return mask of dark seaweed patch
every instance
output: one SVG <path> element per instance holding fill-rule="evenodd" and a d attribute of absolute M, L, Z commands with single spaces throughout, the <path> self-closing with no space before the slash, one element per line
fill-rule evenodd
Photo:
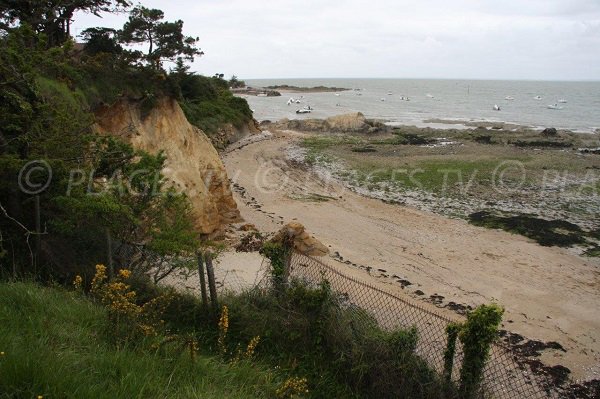
<path fill-rule="evenodd" d="M 563 220 L 547 220 L 528 215 L 511 215 L 507 216 L 495 214 L 488 211 L 480 211 L 469 215 L 469 222 L 475 225 L 489 228 L 500 229 L 525 236 L 534 240 L 543 246 L 551 246 L 568 247 L 579 244 L 584 244 L 588 241 L 584 237 L 588 234 L 577 225 Z"/>

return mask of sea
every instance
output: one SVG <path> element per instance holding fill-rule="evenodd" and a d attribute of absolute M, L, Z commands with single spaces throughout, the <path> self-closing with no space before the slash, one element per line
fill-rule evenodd
<path fill-rule="evenodd" d="M 321 118 L 352 112 L 362 112 L 367 118 L 380 119 L 391 125 L 412 125 L 420 127 L 449 128 L 464 128 L 463 123 L 490 122 L 501 122 L 538 129 L 549 127 L 583 133 L 600 132 L 600 81 L 586 82 L 482 80 L 404 79 L 341 79 L 269 79 L 245 80 L 250 87 L 262 87 L 276 85 L 290 85 L 302 87 L 324 86 L 346 88 L 351 90 L 338 92 L 300 93 L 282 93 L 282 96 L 272 97 L 245 96 L 258 121 L 267 120 Z M 309 114 L 297 114 L 296 110 L 309 106 L 313 109 Z M 287 104 L 290 97 L 299 99 L 300 103 Z"/>

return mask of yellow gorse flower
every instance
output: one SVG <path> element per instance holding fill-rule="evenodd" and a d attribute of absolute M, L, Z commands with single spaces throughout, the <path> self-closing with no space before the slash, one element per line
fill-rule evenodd
<path fill-rule="evenodd" d="M 221 353 L 225 354 L 226 350 L 226 346 L 225 343 L 229 325 L 228 308 L 225 304 L 222 308 L 222 310 L 218 325 L 219 330 L 218 345 Z"/>
<path fill-rule="evenodd" d="M 80 290 L 82 288 L 83 280 L 81 276 L 80 275 L 76 275 L 73 281 L 73 285 L 76 290 Z"/>
<path fill-rule="evenodd" d="M 308 387 L 308 382 L 306 378 L 291 377 L 284 382 L 281 387 L 276 390 L 276 394 L 277 398 L 293 398 L 298 397 L 309 392 Z"/>
<path fill-rule="evenodd" d="M 246 349 L 245 356 L 248 359 L 252 358 L 254 354 L 255 350 L 257 346 L 260 341 L 260 336 L 254 336 L 248 344 Z"/>
<path fill-rule="evenodd" d="M 125 279 L 129 278 L 131 274 L 131 271 L 127 269 L 122 269 L 118 271 L 119 276 Z"/>

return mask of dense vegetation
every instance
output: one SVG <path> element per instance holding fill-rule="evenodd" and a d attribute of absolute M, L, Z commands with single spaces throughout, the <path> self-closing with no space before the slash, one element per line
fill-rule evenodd
<path fill-rule="evenodd" d="M 202 305 L 198 299 L 155 284 L 177 268 L 188 268 L 202 242 L 193 227 L 188 198 L 167 188 L 161 174 L 165 156 L 140 151 L 114 137 L 94 135 L 94 110 L 122 100 L 137 104 L 143 117 L 163 95 L 177 99 L 190 121 L 212 135 L 228 124 L 240 126 L 253 118 L 246 102 L 230 94 L 229 87 L 244 84 L 235 78 L 228 82 L 219 74 L 209 78 L 190 73 L 184 62 L 202 54 L 193 38 L 182 35 L 183 21 L 163 21 L 163 12 L 137 5 L 121 31 L 96 26 L 82 33 L 86 45 L 78 46 L 68 32 L 71 19 L 78 11 L 98 13 L 130 7 L 126 0 L 26 1 L 3 2 L 0 11 L 0 298 L 0 395 L 11 397 L 274 397 L 381 397 L 434 398 L 455 393 L 454 387 L 431 370 L 415 352 L 419 337 L 415 328 L 384 332 L 370 315 L 356 308 L 347 308 L 324 280 L 318 288 L 296 281 L 282 285 L 285 250 L 272 246 L 263 252 L 273 258 L 275 285 L 223 298 L 220 315 Z M 147 52 L 132 51 L 123 46 L 132 43 L 148 45 Z M 164 61 L 177 62 L 171 72 L 164 69 Z"/>
<path fill-rule="evenodd" d="M 203 54 L 196 46 L 196 39 L 182 35 L 183 21 L 165 22 L 161 11 L 137 6 L 131 12 L 129 19 L 122 31 L 99 27 L 83 31 L 84 46 L 77 44 L 68 34 L 68 26 L 55 27 L 62 17 L 77 11 L 103 12 L 128 5 L 125 1 L 88 1 L 72 2 L 75 9 L 63 10 L 61 2 L 43 4 L 31 1 L 12 2 L 0 10 L 0 247 L 0 273 L 4 275 L 29 275 L 66 281 L 79 272 L 89 275 L 91 265 L 106 257 L 107 233 L 117 248 L 128 248 L 122 263 L 129 263 L 134 256 L 149 250 L 160 259 L 192 253 L 199 244 L 189 216 L 189 205 L 186 197 L 164 190 L 161 173 L 164 157 L 133 150 L 131 146 L 114 138 L 100 138 L 92 130 L 95 110 L 124 99 L 138 106 L 143 115 L 153 108 L 159 98 L 166 96 L 178 99 L 192 123 L 212 134 L 227 124 L 242 125 L 253 117 L 245 100 L 233 97 L 223 76 L 204 77 L 190 72 L 183 62 Z M 143 42 L 143 37 L 151 37 L 147 52 L 127 50 L 123 44 Z M 177 59 L 176 67 L 168 73 L 162 62 Z"/>

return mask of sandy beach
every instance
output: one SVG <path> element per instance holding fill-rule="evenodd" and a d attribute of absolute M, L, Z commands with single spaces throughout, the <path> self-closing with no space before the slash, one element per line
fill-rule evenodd
<path fill-rule="evenodd" d="M 453 219 L 403 206 L 390 204 L 353 193 L 333 180 L 325 181 L 317 176 L 306 166 L 287 159 L 286 152 L 304 133 L 284 131 L 230 150 L 223 156 L 227 171 L 234 184 L 235 198 L 244 219 L 264 232 L 276 232 L 283 223 L 296 220 L 305 225 L 308 231 L 330 248 L 331 256 L 340 261 L 349 273 L 357 273 L 361 278 L 384 284 L 399 294 L 419 299 L 429 307 L 434 300 L 440 307 L 452 302 L 468 306 L 496 302 L 506 308 L 502 328 L 530 339 L 558 342 L 566 351 L 546 349 L 540 359 L 548 366 L 560 364 L 569 368 L 574 379 L 591 379 L 600 377 L 600 321 L 598 314 L 600 275 L 597 262 L 576 256 L 565 249 L 541 246 L 526 238 L 505 232 L 472 226 L 465 221 Z M 328 197 L 327 201 L 313 200 L 321 196 Z M 399 284 L 398 280 L 406 280 L 411 285 Z"/>

